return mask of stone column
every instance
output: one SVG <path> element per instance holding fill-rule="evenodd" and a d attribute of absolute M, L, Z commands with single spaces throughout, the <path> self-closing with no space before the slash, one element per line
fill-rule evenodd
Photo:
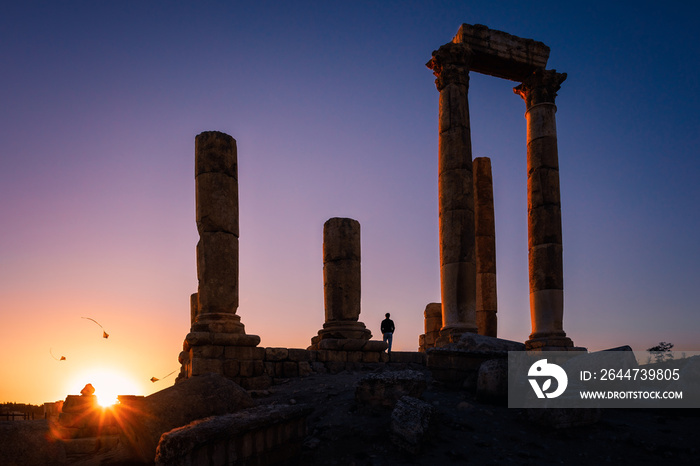
<path fill-rule="evenodd" d="M 470 126 L 468 105 L 469 67 L 471 51 L 466 44 L 448 43 L 433 53 L 433 58 L 426 64 L 436 75 L 436 87 L 440 93 L 439 118 L 439 224 L 440 250 L 441 292 L 443 325 L 437 345 L 441 346 L 457 339 L 465 332 L 476 332 L 476 276 L 474 207 Z"/>
<path fill-rule="evenodd" d="M 244 333 L 244 327 L 236 313 L 239 301 L 239 222 L 237 166 L 237 152 L 236 141 L 229 135 L 219 132 L 202 132 L 196 137 L 195 146 L 196 223 L 200 239 L 197 245 L 198 305 L 198 314 L 191 331 L 206 331 L 236 333 Z"/>
<path fill-rule="evenodd" d="M 532 332 L 526 344 L 528 349 L 565 350 L 574 345 L 563 330 L 563 281 L 562 236 L 560 193 L 557 139 L 555 115 L 556 111 L 555 98 L 562 82 L 566 79 L 566 73 L 558 73 L 554 70 L 537 70 L 513 90 L 526 101 L 527 139 L 527 169 L 529 285 Z"/>
<path fill-rule="evenodd" d="M 323 260 L 325 324 L 319 334 L 321 340 L 329 338 L 336 339 L 358 339 L 369 340 L 371 333 L 362 322 L 358 322 L 360 313 L 361 285 L 360 226 L 358 221 L 348 218 L 331 218 L 324 224 L 323 237 Z"/>
<path fill-rule="evenodd" d="M 477 279 L 476 296 L 476 321 L 479 334 L 493 337 L 497 337 L 497 305 L 496 262 L 495 224 L 491 162 L 486 156 L 473 159 L 474 183 L 476 261 L 476 275 Z"/>

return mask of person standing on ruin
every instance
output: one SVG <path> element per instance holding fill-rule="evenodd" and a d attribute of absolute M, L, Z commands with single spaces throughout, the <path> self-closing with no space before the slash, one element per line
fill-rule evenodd
<path fill-rule="evenodd" d="M 390 354 L 391 353 L 393 334 L 395 330 L 394 322 L 390 318 L 390 313 L 386 313 L 385 316 L 386 317 L 381 323 L 381 331 L 383 335 L 383 341 L 388 344 L 388 348 L 387 352 Z"/>

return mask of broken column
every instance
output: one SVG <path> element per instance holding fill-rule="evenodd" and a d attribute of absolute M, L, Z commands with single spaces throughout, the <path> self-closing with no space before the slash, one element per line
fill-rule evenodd
<path fill-rule="evenodd" d="M 213 372 L 233 377 L 262 375 L 252 370 L 242 370 L 243 358 L 247 369 L 251 360 L 260 359 L 260 367 L 264 348 L 253 348 L 261 341 L 258 336 L 245 334 L 244 326 L 236 313 L 239 301 L 239 226 L 236 140 L 224 133 L 212 131 L 199 134 L 195 141 L 196 222 L 200 239 L 197 245 L 197 259 L 198 293 L 191 295 L 191 329 L 185 340 L 184 347 L 179 359 L 183 366 L 179 379 Z"/>
<path fill-rule="evenodd" d="M 358 321 L 361 309 L 361 281 L 360 226 L 358 221 L 348 218 L 331 218 L 324 224 L 323 237 L 323 263 L 325 323 L 317 336 L 312 338 L 310 349 L 355 350 L 364 350 L 381 351 L 387 347 L 383 342 L 368 342 L 372 335 L 363 322 Z"/>
<path fill-rule="evenodd" d="M 563 279 L 562 234 L 558 154 L 555 112 L 555 98 L 562 82 L 566 79 L 566 73 L 558 73 L 554 70 L 537 70 L 513 90 L 526 102 L 527 144 L 528 242 L 530 305 L 532 332 L 526 344 L 528 349 L 552 350 L 565 350 L 574 346 L 563 330 Z"/>
<path fill-rule="evenodd" d="M 496 253 L 492 171 L 490 158 L 480 157 L 473 159 L 474 184 L 475 226 L 476 258 L 476 321 L 479 335 L 497 337 L 497 314 Z"/>
<path fill-rule="evenodd" d="M 428 349 L 435 347 L 435 343 L 442 327 L 442 307 L 441 303 L 429 303 L 424 310 L 424 334 L 419 336 L 419 351 L 423 352 Z"/>
<path fill-rule="evenodd" d="M 476 282 L 474 205 L 469 111 L 468 105 L 469 69 L 471 50 L 468 45 L 459 43 L 447 43 L 434 52 L 432 58 L 427 64 L 436 77 L 435 83 L 440 94 L 439 103 L 439 228 L 441 289 L 443 325 L 438 343 L 438 347 L 457 340 L 464 332 L 476 332 Z"/>

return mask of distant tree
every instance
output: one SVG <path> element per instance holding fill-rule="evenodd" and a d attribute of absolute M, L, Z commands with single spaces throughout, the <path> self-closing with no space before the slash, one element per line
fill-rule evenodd
<path fill-rule="evenodd" d="M 649 361 L 653 355 L 656 364 L 657 363 L 673 359 L 673 355 L 670 350 L 674 347 L 674 344 L 667 342 L 661 342 L 657 345 L 647 349 L 650 354 Z"/>

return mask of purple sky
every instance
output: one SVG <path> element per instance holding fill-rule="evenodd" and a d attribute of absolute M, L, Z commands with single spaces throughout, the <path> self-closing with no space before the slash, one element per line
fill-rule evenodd
<path fill-rule="evenodd" d="M 396 323 L 395 349 L 415 351 L 426 304 L 439 301 L 437 189 L 438 95 L 426 63 L 434 50 L 451 39 L 461 23 L 479 24 L 543 42 L 552 48 L 548 67 L 569 74 L 557 97 L 564 254 L 565 330 L 576 344 L 593 350 L 628 344 L 641 351 L 663 340 L 673 342 L 679 350 L 700 350 L 700 289 L 698 279 L 700 89 L 697 84 L 700 36 L 696 23 L 700 8 L 689 3 L 635 2 L 623 7 L 612 2 L 188 2 L 182 1 L 28 2 L 0 5 L 0 307 L 3 319 L 0 334 L 8 358 L 0 385 L 0 400 L 42 403 L 82 389 L 81 371 L 98 366 L 127 372 L 139 382 L 178 369 L 177 356 L 189 327 L 189 294 L 196 291 L 194 196 L 194 136 L 205 130 L 224 131 L 238 140 L 240 192 L 240 315 L 248 333 L 262 336 L 262 346 L 306 347 L 323 323 L 322 226 L 329 217 L 355 217 L 362 225 L 362 313 L 360 318 L 378 338 L 382 314 L 390 311 Z M 529 336 L 524 102 L 511 91 L 515 83 L 472 73 L 470 89 L 473 155 L 492 158 L 496 209 L 499 337 L 523 341 Z M 111 335 L 106 341 L 83 315 L 97 319 Z M 143 389 L 152 391 L 172 384 L 173 377 Z M 54 362 L 50 350 L 68 359 Z"/>

